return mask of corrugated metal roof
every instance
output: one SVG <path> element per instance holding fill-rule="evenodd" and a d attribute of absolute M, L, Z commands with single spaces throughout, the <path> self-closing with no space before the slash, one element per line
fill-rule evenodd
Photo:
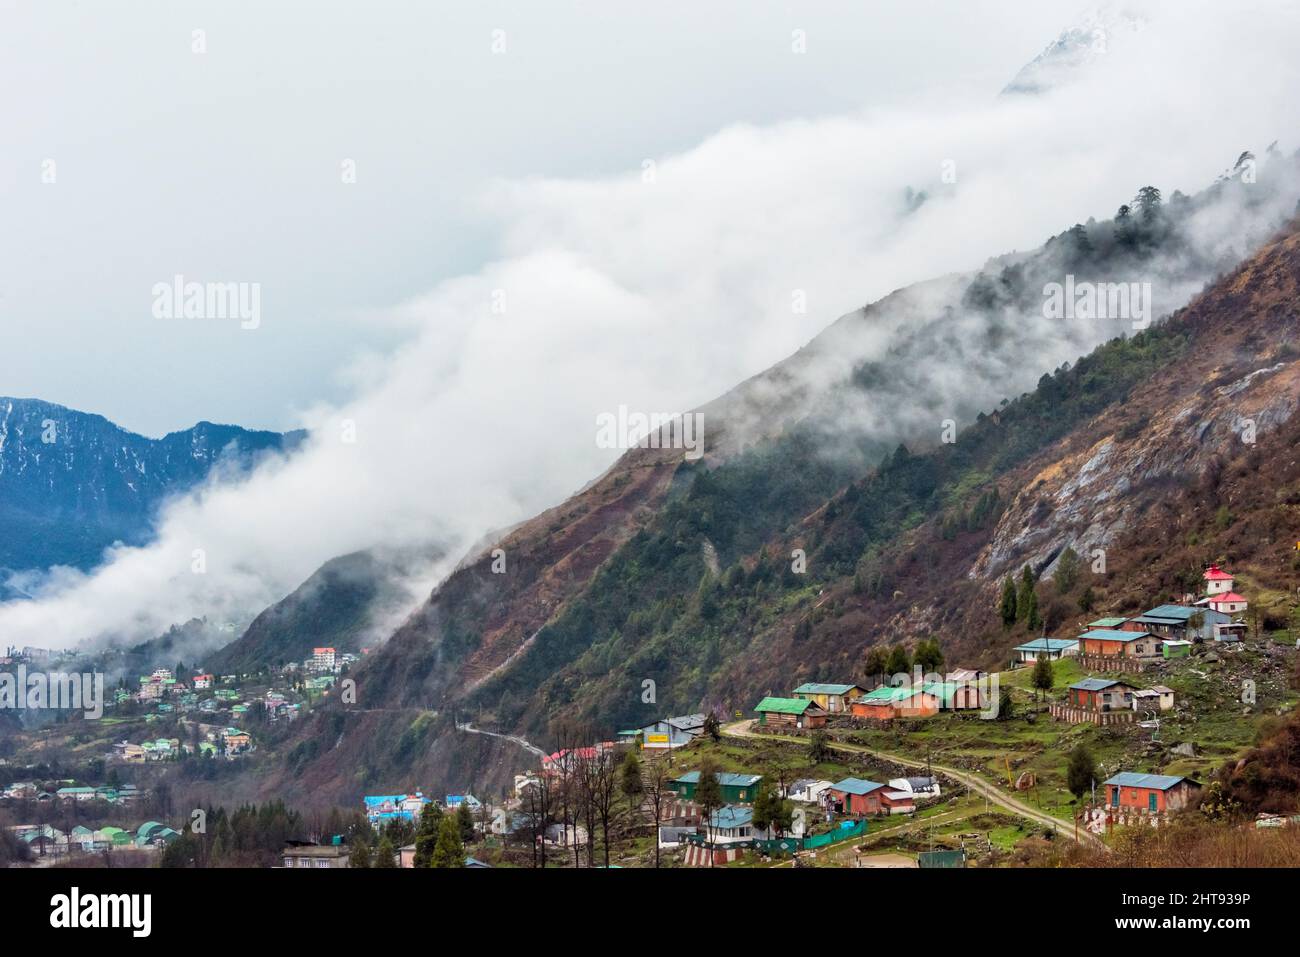
<path fill-rule="evenodd" d="M 1174 776 L 1128 772 L 1120 772 L 1103 783 L 1123 787 L 1150 788 L 1164 791 L 1185 780 L 1191 780 L 1181 776 Z"/>
<path fill-rule="evenodd" d="M 809 682 L 796 687 L 792 693 L 844 695 L 858 686 L 850 684 L 840 684 Z"/>
<path fill-rule="evenodd" d="M 752 774 L 741 774 L 726 772 L 719 772 L 714 775 L 720 784 L 726 786 L 738 786 L 745 787 L 754 785 L 761 779 L 762 775 Z M 686 773 L 677 778 L 674 783 L 684 783 L 691 784 L 698 783 L 700 776 L 699 770 Z"/>
<path fill-rule="evenodd" d="M 861 700 L 874 704 L 887 703 L 904 700 L 912 696 L 914 690 L 909 687 L 902 687 L 882 686 L 875 689 Z"/>
<path fill-rule="evenodd" d="M 1120 617 L 1104 617 L 1087 624 L 1089 628 L 1104 628 L 1108 629 L 1124 623 L 1128 619 Z"/>
<path fill-rule="evenodd" d="M 852 777 L 848 777 L 834 784 L 831 789 L 851 794 L 860 795 L 868 794 L 885 786 L 881 784 Z"/>
<path fill-rule="evenodd" d="M 1126 643 L 1150 636 L 1149 632 L 1139 632 L 1121 631 L 1106 629 L 1094 629 L 1081 634 L 1080 639 L 1116 641 Z"/>
<path fill-rule="evenodd" d="M 766 712 L 796 714 L 801 714 L 816 703 L 809 700 L 768 696 L 762 699 L 755 708 L 755 712 Z"/>
<path fill-rule="evenodd" d="M 727 805 L 712 813 L 710 821 L 712 827 L 720 829 L 732 829 L 752 824 L 753 812 L 752 808 Z"/>
<path fill-rule="evenodd" d="M 1198 608 L 1174 604 L 1165 604 L 1145 611 L 1143 617 L 1152 617 L 1185 621 L 1193 615 L 1202 611 Z"/>
<path fill-rule="evenodd" d="M 1101 691 L 1113 686 L 1122 683 L 1116 680 L 1096 678 L 1087 678 L 1068 686 L 1072 689 L 1087 691 Z"/>
<path fill-rule="evenodd" d="M 1014 650 L 1021 651 L 1052 651 L 1065 650 L 1071 647 L 1077 647 L 1078 641 L 1073 639 L 1039 638 L 1017 646 Z"/>

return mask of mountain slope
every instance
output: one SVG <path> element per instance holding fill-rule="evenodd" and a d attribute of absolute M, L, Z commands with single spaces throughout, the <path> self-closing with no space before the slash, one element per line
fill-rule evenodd
<path fill-rule="evenodd" d="M 1054 460 L 1039 460 L 1096 422 L 1125 422 L 1125 441 L 1139 439 L 1144 427 L 1124 414 L 1135 396 L 1163 396 L 1158 388 L 1190 353 L 1200 356 L 1216 338 L 1198 315 L 1227 307 L 1220 285 L 1174 321 L 1106 344 L 1073 365 L 1067 362 L 1130 324 L 1041 323 L 1042 289 L 1049 277 L 1146 275 L 1160 279 L 1169 298 L 1235 260 L 1227 243 L 1195 246 L 1189 224 L 1236 196 L 1234 230 L 1265 221 L 1256 204 L 1263 198 L 1225 180 L 1198 197 L 1177 199 L 1139 222 L 1091 223 L 1060 234 L 1039 250 L 992 260 L 980 273 L 911 287 L 837 322 L 798 354 L 710 405 L 709 451 L 702 462 L 687 463 L 661 450 L 635 450 L 582 494 L 503 539 L 508 571 L 493 575 L 488 551 L 468 560 L 358 673 L 361 692 L 392 711 L 382 732 L 368 715 L 316 715 L 300 736 L 338 741 L 271 784 L 351 797 L 357 777 L 382 782 L 400 769 L 452 786 L 500 783 L 509 760 L 477 767 L 470 783 L 448 777 L 460 763 L 451 712 L 473 713 L 476 724 L 524 733 L 544 745 L 557 718 L 585 723 L 595 735 L 700 706 L 747 711 L 756 695 L 808 679 L 860 676 L 864 650 L 876 643 L 939 635 L 950 654 L 970 664 L 1001 662 L 1017 635 L 1003 632 L 993 613 L 996 576 L 1020 557 L 1009 552 L 1001 563 L 980 556 L 1011 533 L 1001 523 Z M 951 446 L 940 441 L 945 419 L 972 423 Z M 1031 386 L 1042 370 L 1037 388 L 987 414 L 1001 396 Z M 1064 527 L 1043 553 L 1057 554 L 1071 537 Z M 807 554 L 805 574 L 790 567 L 795 548 Z M 1268 208 L 1296 204 L 1291 192 Z M 1285 310 L 1283 300 L 1251 308 Z M 361 771 L 344 761 L 360 754 Z"/>
<path fill-rule="evenodd" d="M 327 562 L 292 593 L 257 616 L 239 638 L 203 659 L 206 668 L 219 673 L 247 673 L 309 658 L 314 647 L 331 646 L 339 652 L 359 653 L 372 641 L 385 634 L 384 623 L 409 609 L 412 600 L 402 582 L 420 563 L 420 556 L 374 549 L 343 556 Z"/>
<path fill-rule="evenodd" d="M 40 569 L 59 564 L 86 569 L 97 563 L 103 550 L 117 541 L 136 545 L 148 539 L 156 511 L 166 498 L 196 486 L 216 469 L 247 470 L 260 455 L 293 449 L 303 433 L 279 434 L 205 422 L 156 440 L 126 431 L 104 418 L 38 400 L 0 397 L 0 569 Z"/>

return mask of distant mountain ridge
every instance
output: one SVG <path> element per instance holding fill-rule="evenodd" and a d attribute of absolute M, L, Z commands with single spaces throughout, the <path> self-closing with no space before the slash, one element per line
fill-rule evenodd
<path fill-rule="evenodd" d="M 156 439 L 133 433 L 100 416 L 36 399 L 0 397 L 0 573 L 67 565 L 85 570 L 97 564 L 104 549 L 119 541 L 138 545 L 148 540 L 158 508 L 168 497 L 196 487 L 216 468 L 246 471 L 263 455 L 291 451 L 306 437 L 304 432 L 279 433 L 204 422 Z M 11 591 L 0 597 L 22 597 Z"/>

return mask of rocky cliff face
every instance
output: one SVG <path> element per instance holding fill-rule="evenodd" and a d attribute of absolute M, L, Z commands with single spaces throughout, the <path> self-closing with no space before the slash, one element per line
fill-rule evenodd
<path fill-rule="evenodd" d="M 1165 497 L 1171 485 L 1181 485 L 1244 454 L 1282 428 L 1300 407 L 1300 369 L 1295 310 L 1300 238 L 1292 235 L 1272 245 L 1174 318 L 1195 335 L 1194 344 L 1177 363 L 1123 397 L 1116 407 L 1057 445 L 1040 459 L 1041 468 L 1027 476 L 968 574 L 973 580 L 997 577 L 1026 565 L 1050 577 L 1059 554 L 1069 545 L 1081 554 L 1108 548 L 1132 531 L 1155 503 Z"/>

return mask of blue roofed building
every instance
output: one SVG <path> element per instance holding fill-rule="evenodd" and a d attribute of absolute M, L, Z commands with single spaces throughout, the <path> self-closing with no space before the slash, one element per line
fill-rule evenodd
<path fill-rule="evenodd" d="M 1077 655 L 1079 651 L 1079 640 L 1041 637 L 1015 647 L 1015 664 L 1035 664 L 1039 658 L 1045 658 L 1049 660 L 1058 660 L 1064 657 Z"/>
<path fill-rule="evenodd" d="M 1128 812 L 1146 815 L 1158 815 L 1192 806 L 1198 800 L 1202 787 L 1200 783 L 1188 777 L 1128 772 L 1121 772 L 1106 780 L 1106 807 L 1113 812 Z"/>
<path fill-rule="evenodd" d="M 363 802 L 367 818 L 373 827 L 378 829 L 390 821 L 397 820 L 417 821 L 424 808 L 431 801 L 419 791 L 409 794 L 363 796 Z"/>

